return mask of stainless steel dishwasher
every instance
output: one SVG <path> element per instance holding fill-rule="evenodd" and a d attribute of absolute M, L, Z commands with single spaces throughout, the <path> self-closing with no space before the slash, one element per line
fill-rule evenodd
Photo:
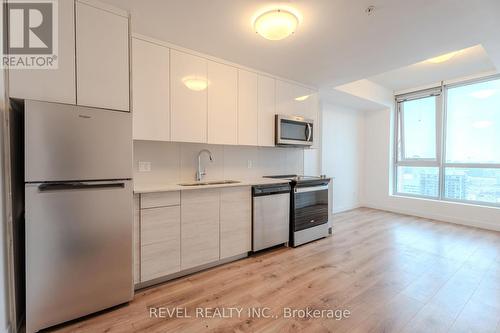
<path fill-rule="evenodd" d="M 269 184 L 263 185 L 253 186 L 252 190 L 253 202 L 253 236 L 252 249 L 254 252 L 278 245 L 283 244 L 288 244 L 289 239 L 290 211 L 290 193 L 291 189 L 289 184 Z"/>

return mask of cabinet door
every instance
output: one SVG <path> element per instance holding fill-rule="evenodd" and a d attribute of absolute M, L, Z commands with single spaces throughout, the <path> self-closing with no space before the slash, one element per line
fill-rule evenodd
<path fill-rule="evenodd" d="M 181 196 L 181 219 L 182 223 L 181 232 L 181 268 L 182 270 L 206 264 L 215 261 L 219 259 L 219 189 L 206 189 L 204 190 L 190 190 L 182 191 Z"/>
<path fill-rule="evenodd" d="M 74 6 L 74 1 L 59 1 L 58 4 L 58 68 L 53 70 L 47 70 L 11 69 L 9 72 L 9 92 L 11 97 L 72 104 L 76 104 L 75 60 Z"/>
<path fill-rule="evenodd" d="M 226 188 L 221 190 L 220 209 L 220 259 L 228 258 L 237 255 L 251 251 L 251 237 L 252 231 L 251 208 L 251 191 L 250 187 L 235 187 L 233 188 Z"/>
<path fill-rule="evenodd" d="M 140 283 L 140 200 L 139 195 L 134 195 L 134 200 L 133 223 L 133 252 L 134 268 L 133 272 L 134 280 L 134 284 Z"/>
<path fill-rule="evenodd" d="M 319 100 L 318 92 L 311 91 L 308 100 L 308 111 L 307 118 L 314 120 L 313 139 L 313 144 L 311 148 L 320 148 L 321 128 L 321 120 Z"/>
<path fill-rule="evenodd" d="M 279 80 L 276 80 L 276 110 L 278 114 L 307 117 L 308 111 L 307 107 L 310 93 L 310 90 L 306 88 L 292 83 Z"/>
<path fill-rule="evenodd" d="M 143 209 L 141 211 L 141 282 L 147 281 L 153 279 L 180 271 L 180 206 L 167 207 Z"/>
<path fill-rule="evenodd" d="M 260 75 L 259 74 L 258 81 L 258 142 L 259 146 L 275 146 L 275 116 L 276 112 L 275 105 L 275 84 L 276 80 L 272 78 Z"/>
<path fill-rule="evenodd" d="M 258 75 L 254 73 L 242 70 L 238 70 L 238 144 L 243 145 L 258 145 Z"/>
<path fill-rule="evenodd" d="M 208 91 L 208 143 L 215 144 L 237 144 L 238 115 L 237 104 L 237 88 L 238 84 L 237 77 L 237 69 L 233 67 L 217 63 L 212 61 L 208 61 L 208 80 L 209 84 Z"/>
<path fill-rule="evenodd" d="M 133 138 L 137 140 L 145 140 L 170 141 L 170 100 L 169 95 L 170 91 L 169 86 L 169 48 L 140 39 L 132 38 L 132 80 L 133 102 Z"/>
<path fill-rule="evenodd" d="M 120 15 L 77 1 L 76 6 L 76 60 L 77 82 L 77 104 L 81 105 L 119 110 L 129 111 L 129 46 L 128 17 Z"/>
<path fill-rule="evenodd" d="M 208 84 L 207 77 L 207 60 L 202 58 L 172 49 L 170 54 L 171 68 L 170 84 L 171 90 L 171 140 L 181 142 L 196 142 L 207 143 L 207 88 Z"/>

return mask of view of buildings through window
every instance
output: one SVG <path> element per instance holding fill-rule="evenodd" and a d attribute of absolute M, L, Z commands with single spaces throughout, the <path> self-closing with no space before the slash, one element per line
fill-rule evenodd
<path fill-rule="evenodd" d="M 446 200 L 463 201 L 492 204 L 500 204 L 500 79 L 490 80 L 447 88 L 441 102 L 433 96 L 399 102 L 398 123 L 400 127 L 398 131 L 398 160 L 396 164 L 396 193 L 435 198 Z"/>

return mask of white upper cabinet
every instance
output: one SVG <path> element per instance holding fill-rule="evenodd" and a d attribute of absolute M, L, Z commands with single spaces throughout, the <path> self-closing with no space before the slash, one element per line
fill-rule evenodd
<path fill-rule="evenodd" d="M 9 72 L 9 88 L 11 97 L 26 99 L 31 99 L 72 104 L 76 104 L 75 67 L 75 42 L 74 19 L 74 5 L 73 1 L 58 1 L 58 68 L 45 70 L 11 69 Z"/>
<path fill-rule="evenodd" d="M 275 146 L 275 133 L 274 135 L 276 109 L 275 108 L 275 87 L 276 79 L 261 75 L 258 76 L 258 146 Z"/>
<path fill-rule="evenodd" d="M 243 145 L 252 145 L 257 146 L 258 144 L 258 74 L 243 70 L 238 70 L 238 144 Z"/>
<path fill-rule="evenodd" d="M 309 111 L 306 118 L 314 120 L 313 139 L 313 144 L 311 148 L 319 148 L 320 146 L 321 126 L 320 121 L 321 121 L 320 117 L 320 113 L 319 96 L 318 92 L 311 91 L 309 96 L 310 96 L 307 100 L 307 107 Z"/>
<path fill-rule="evenodd" d="M 170 78 L 171 96 L 171 140 L 182 142 L 196 142 L 207 143 L 207 89 L 208 85 L 207 76 L 207 60 L 203 58 L 192 55 L 172 49 L 170 58 L 171 64 L 171 74 Z"/>
<path fill-rule="evenodd" d="M 90 4 L 88 0 L 76 2 L 76 44 L 77 104 L 81 105 L 119 110 L 129 111 L 129 22 L 127 13 L 117 10 L 112 11 L 108 8 L 102 9 Z"/>
<path fill-rule="evenodd" d="M 310 110 L 308 110 L 308 100 L 311 94 L 311 90 L 301 86 L 291 83 L 279 80 L 276 80 L 276 110 L 278 114 L 283 114 L 287 115 L 307 117 L 308 114 L 310 114 Z"/>
<path fill-rule="evenodd" d="M 208 143 L 215 144 L 237 144 L 238 136 L 238 106 L 237 97 L 238 77 L 237 68 L 211 61 L 208 62 Z"/>
<path fill-rule="evenodd" d="M 170 92 L 169 85 L 170 81 L 169 64 L 169 48 L 147 41 L 133 37 L 132 42 L 132 80 L 133 102 L 133 138 L 137 140 L 145 140 L 170 141 Z"/>

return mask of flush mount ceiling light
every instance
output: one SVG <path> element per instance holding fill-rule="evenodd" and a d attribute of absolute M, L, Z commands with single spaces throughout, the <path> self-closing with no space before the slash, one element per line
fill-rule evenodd
<path fill-rule="evenodd" d="M 296 97 L 295 100 L 298 101 L 303 101 L 307 100 L 310 96 L 311 95 L 303 95 L 305 96 Z"/>
<path fill-rule="evenodd" d="M 267 11 L 257 17 L 254 21 L 254 29 L 256 33 L 269 40 L 281 40 L 289 36 L 295 32 L 299 22 L 298 17 L 290 11 L 282 9 L 277 9 L 273 10 Z"/>
<path fill-rule="evenodd" d="M 436 64 L 440 63 L 445 62 L 451 59 L 461 52 L 462 51 L 455 51 L 453 52 L 452 52 L 445 54 L 432 58 L 428 59 L 427 62 L 431 63 Z"/>
<path fill-rule="evenodd" d="M 189 89 L 195 91 L 202 91 L 208 88 L 208 82 L 205 78 L 199 77 L 186 77 L 182 79 L 183 84 Z"/>

